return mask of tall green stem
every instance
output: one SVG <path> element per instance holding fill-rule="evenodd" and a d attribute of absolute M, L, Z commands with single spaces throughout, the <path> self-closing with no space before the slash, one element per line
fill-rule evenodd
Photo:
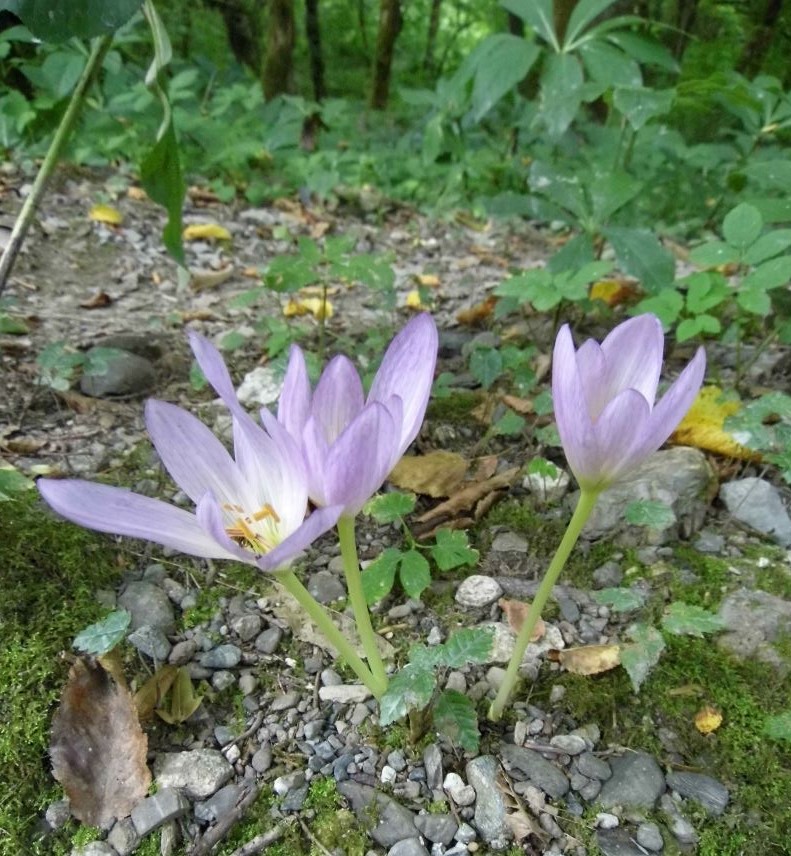
<path fill-rule="evenodd" d="M 93 39 L 90 53 L 85 67 L 76 85 L 63 116 L 29 193 L 17 217 L 6 247 L 0 260 L 0 294 L 5 286 L 38 206 L 44 194 L 47 183 L 58 162 L 63 148 L 71 133 L 75 121 L 83 105 L 86 94 L 113 40 L 113 34 Z"/>
<path fill-rule="evenodd" d="M 498 721 L 512 692 L 518 676 L 518 670 L 536 624 L 551 593 L 552 589 L 597 501 L 600 491 L 587 491 L 583 490 L 563 538 L 538 589 L 516 640 L 515 647 L 504 678 L 496 697 L 489 710 L 489 720 Z"/>
<path fill-rule="evenodd" d="M 339 630 L 325 610 L 306 589 L 291 570 L 276 573 L 276 578 L 283 586 L 298 602 L 318 628 L 377 699 L 383 694 L 387 684 L 376 678 L 355 651 L 351 644 Z"/>
<path fill-rule="evenodd" d="M 384 665 L 379 652 L 366 600 L 363 589 L 355 538 L 355 518 L 350 516 L 344 516 L 339 519 L 337 526 L 347 588 L 357 627 L 370 669 L 376 679 L 386 688 L 388 681 Z"/>

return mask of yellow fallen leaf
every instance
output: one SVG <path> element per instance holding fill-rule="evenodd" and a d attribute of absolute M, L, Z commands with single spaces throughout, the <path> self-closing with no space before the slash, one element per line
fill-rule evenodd
<path fill-rule="evenodd" d="M 437 450 L 426 454 L 406 456 L 401 459 L 390 474 L 389 481 L 397 487 L 433 497 L 449 497 L 461 483 L 468 469 L 468 461 L 459 454 L 443 450 Z"/>
<path fill-rule="evenodd" d="M 417 274 L 415 279 L 419 285 L 426 287 L 437 288 L 440 284 L 440 280 L 438 276 L 434 274 Z"/>
<path fill-rule="evenodd" d="M 217 224 L 207 223 L 202 224 L 193 224 L 186 227 L 183 231 L 183 239 L 187 241 L 208 240 L 218 240 L 231 241 L 231 234 L 226 228 Z"/>
<path fill-rule="evenodd" d="M 427 306 L 421 302 L 420 294 L 418 289 L 413 289 L 408 292 L 405 302 L 406 307 L 420 311 L 424 311 L 429 310 Z"/>
<path fill-rule="evenodd" d="M 334 308 L 331 302 L 317 297 L 310 297 L 302 299 L 297 299 L 291 298 L 286 304 L 283 309 L 283 313 L 286 317 L 303 316 L 309 314 L 313 314 L 319 320 L 331 318 L 334 314 Z"/>
<path fill-rule="evenodd" d="M 622 279 L 611 279 L 609 280 L 602 280 L 594 283 L 591 287 L 589 295 L 591 300 L 601 300 L 609 306 L 614 307 L 630 300 L 637 296 L 638 291 L 634 283 L 630 281 Z"/>
<path fill-rule="evenodd" d="M 146 193 L 142 188 L 135 186 L 130 186 L 127 190 L 127 196 L 131 199 L 138 201 L 145 201 L 148 197 Z"/>
<path fill-rule="evenodd" d="M 592 675 L 611 670 L 620 664 L 620 647 L 615 644 L 606 644 L 604 645 L 591 645 L 566 649 L 558 652 L 558 660 L 562 667 L 573 674 L 584 675 Z"/>
<path fill-rule="evenodd" d="M 710 706 L 706 706 L 697 712 L 694 718 L 694 723 L 697 730 L 702 734 L 708 734 L 713 732 L 719 728 L 723 720 L 722 714 L 717 710 Z"/>
<path fill-rule="evenodd" d="M 707 386 L 702 389 L 684 418 L 671 436 L 671 442 L 681 445 L 689 445 L 727 457 L 749 460 L 760 460 L 759 455 L 736 442 L 732 435 L 724 430 L 725 419 L 742 409 L 739 401 L 725 400 L 721 388 L 714 386 Z"/>
<path fill-rule="evenodd" d="M 123 221 L 123 215 L 115 208 L 106 204 L 94 204 L 89 211 L 89 218 L 93 221 L 113 225 L 120 225 Z"/>

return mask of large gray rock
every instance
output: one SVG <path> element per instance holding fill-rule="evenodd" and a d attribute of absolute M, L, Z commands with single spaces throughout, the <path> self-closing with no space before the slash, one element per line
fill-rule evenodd
<path fill-rule="evenodd" d="M 143 394 L 154 386 L 156 379 L 154 368 L 148 359 L 123 350 L 108 350 L 104 353 L 93 347 L 86 355 L 90 361 L 80 380 L 80 388 L 84 394 L 94 397 Z"/>
<path fill-rule="evenodd" d="M 631 808 L 653 808 L 660 796 L 664 793 L 666 788 L 664 775 L 653 757 L 645 753 L 637 752 L 629 752 L 622 756 L 611 760 L 612 777 L 605 782 L 599 795 L 598 802 L 607 809 L 616 806 Z"/>
<path fill-rule="evenodd" d="M 702 805 L 708 814 L 718 816 L 724 812 L 729 800 L 729 794 L 724 785 L 712 777 L 704 774 L 684 771 L 674 771 L 667 774 L 666 779 L 667 785 L 682 796 L 695 801 Z"/>
<path fill-rule="evenodd" d="M 487 755 L 478 757 L 468 762 L 466 766 L 466 779 L 475 791 L 476 797 L 473 824 L 483 840 L 494 848 L 501 848 L 512 835 L 506 817 L 506 808 L 502 794 L 496 782 L 499 764 L 495 757 Z"/>
<path fill-rule="evenodd" d="M 720 490 L 720 497 L 728 510 L 735 519 L 758 531 L 771 537 L 778 543 L 784 546 L 791 546 L 791 520 L 776 488 L 768 482 L 762 479 L 752 477 L 724 483 Z"/>
<path fill-rule="evenodd" d="M 157 784 L 162 788 L 173 788 L 183 790 L 186 795 L 194 800 L 205 800 L 213 794 L 230 779 L 233 773 L 233 768 L 220 751 L 207 749 L 161 754 L 154 761 L 154 773 Z"/>
<path fill-rule="evenodd" d="M 696 449 L 688 447 L 676 447 L 666 450 L 658 451 L 627 477 L 602 493 L 583 531 L 584 537 L 593 540 L 604 537 L 619 536 L 619 540 L 628 544 L 661 543 L 672 538 L 689 537 L 701 527 L 708 507 L 716 492 L 717 479 L 704 454 Z M 661 530 L 628 525 L 624 520 L 625 509 L 632 503 L 639 501 L 661 502 L 672 508 L 677 520 Z"/>
<path fill-rule="evenodd" d="M 526 775 L 530 782 L 551 797 L 560 798 L 568 792 L 570 786 L 567 777 L 557 766 L 537 752 L 533 750 L 511 744 L 502 744 L 502 756 L 508 765 L 516 768 Z"/>
<path fill-rule="evenodd" d="M 723 621 L 726 632 L 718 638 L 718 644 L 737 656 L 744 657 L 754 656 L 779 668 L 784 669 L 788 668 L 771 644 L 780 637 L 791 632 L 791 602 L 761 590 L 752 591 L 742 587 L 728 595 L 721 604 L 719 614 Z"/>
<path fill-rule="evenodd" d="M 337 789 L 349 802 L 353 811 L 360 822 L 369 828 L 369 833 L 376 843 L 383 847 L 389 848 L 406 839 L 413 839 L 417 837 L 417 829 L 414 822 L 415 815 L 390 797 L 369 786 L 350 780 L 338 782 Z M 372 818 L 377 819 L 372 827 Z"/>
<path fill-rule="evenodd" d="M 157 585 L 147 581 L 142 580 L 129 582 L 118 598 L 118 606 L 131 612 L 131 630 L 136 630 L 145 625 L 160 629 L 165 634 L 172 633 L 175 628 L 175 619 L 172 605 L 165 591 Z"/>
<path fill-rule="evenodd" d="M 170 788 L 164 787 L 156 793 L 140 801 L 134 808 L 131 815 L 133 824 L 138 835 L 142 837 L 146 835 L 171 820 L 187 813 L 190 807 L 188 802 L 180 792 Z"/>
<path fill-rule="evenodd" d="M 609 829 L 599 829 L 596 833 L 596 842 L 603 856 L 645 856 L 645 850 L 634 841 L 630 833 L 621 827 Z"/>

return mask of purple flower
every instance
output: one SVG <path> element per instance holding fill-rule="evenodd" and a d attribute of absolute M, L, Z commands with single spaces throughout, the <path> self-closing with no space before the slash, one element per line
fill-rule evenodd
<path fill-rule="evenodd" d="M 298 347 L 292 346 L 278 410 L 278 419 L 301 446 L 307 466 L 310 498 L 318 506 L 341 504 L 345 516 L 354 516 L 382 484 L 393 467 L 416 436 L 422 423 L 430 394 L 437 354 L 438 336 L 433 319 L 426 313 L 410 320 L 390 343 L 366 400 L 360 378 L 351 361 L 345 356 L 336 357 L 328 363 L 312 392 L 303 355 Z"/>
<path fill-rule="evenodd" d="M 594 492 L 600 491 L 636 467 L 664 443 L 686 413 L 699 391 L 705 370 L 705 353 L 701 347 L 659 402 L 655 401 L 662 364 L 664 340 L 661 323 L 654 315 L 645 314 L 626 321 L 611 331 L 601 344 L 589 339 L 576 352 L 568 324 L 559 331 L 554 348 L 552 390 L 557 426 L 569 465 L 582 489 Z"/>
<path fill-rule="evenodd" d="M 317 510 L 305 519 L 308 497 L 306 471 L 298 445 L 266 410 L 264 431 L 241 407 L 221 355 L 207 340 L 193 333 L 191 343 L 201 370 L 232 412 L 234 458 L 204 424 L 181 407 L 151 399 L 146 406 L 146 424 L 158 454 L 173 479 L 196 505 L 195 513 L 119 488 L 78 480 L 39 479 L 38 488 L 45 499 L 59 514 L 79 524 L 96 530 L 149 540 L 199 557 L 241 560 L 267 571 L 284 568 L 315 539 L 335 525 L 342 509 L 338 505 Z"/>

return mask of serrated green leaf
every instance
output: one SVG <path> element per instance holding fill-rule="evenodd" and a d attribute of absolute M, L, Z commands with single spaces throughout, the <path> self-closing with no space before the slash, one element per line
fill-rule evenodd
<path fill-rule="evenodd" d="M 366 601 L 369 605 L 378 602 L 391 591 L 394 584 L 396 570 L 402 556 L 401 550 L 393 548 L 388 548 L 367 567 L 363 570 L 361 575 L 363 591 L 365 595 Z"/>
<path fill-rule="evenodd" d="M 384 727 L 403 717 L 412 709 L 421 710 L 428 706 L 432 698 L 436 684 L 435 675 L 430 671 L 419 668 L 409 663 L 391 679 L 387 690 L 380 700 L 380 725 Z"/>
<path fill-rule="evenodd" d="M 442 648 L 440 663 L 456 670 L 467 664 L 487 662 L 491 651 L 494 635 L 492 629 L 487 627 L 468 628 L 455 632 L 443 646 L 437 646 Z"/>
<path fill-rule="evenodd" d="M 664 529 L 676 522 L 676 516 L 672 508 L 665 503 L 656 501 L 641 500 L 630 503 L 625 510 L 625 520 L 630 524 L 650 527 L 657 529 Z"/>
<path fill-rule="evenodd" d="M 399 573 L 399 578 L 404 590 L 410 598 L 419 599 L 422 593 L 431 583 L 429 563 L 418 550 L 412 549 L 402 554 Z"/>
<path fill-rule="evenodd" d="M 628 673 L 635 692 L 639 692 L 640 688 L 647 677 L 650 670 L 658 661 L 665 647 L 665 642 L 658 630 L 650 625 L 636 624 L 629 628 L 628 634 L 633 639 L 633 643 L 623 646 L 621 650 L 621 664 Z"/>
<path fill-rule="evenodd" d="M 645 595 L 637 590 L 631 588 L 617 587 L 612 587 L 599 590 L 593 592 L 593 596 L 597 603 L 608 606 L 615 612 L 628 612 L 639 608 L 643 606 L 645 602 Z"/>
<path fill-rule="evenodd" d="M 791 711 L 787 711 L 780 714 L 773 716 L 767 718 L 764 725 L 763 732 L 771 738 L 791 742 Z"/>
<path fill-rule="evenodd" d="M 740 203 L 725 216 L 722 229 L 723 235 L 728 244 L 742 252 L 757 240 L 760 235 L 764 222 L 760 212 L 755 206 L 748 203 Z"/>
<path fill-rule="evenodd" d="M 470 357 L 470 371 L 479 382 L 484 389 L 488 389 L 502 373 L 503 369 L 502 357 L 499 350 L 495 348 L 476 348 L 472 353 Z"/>
<path fill-rule="evenodd" d="M 466 531 L 441 529 L 437 532 L 435 545 L 431 549 L 431 554 L 439 569 L 444 571 L 463 565 L 473 565 L 478 562 L 479 555 L 478 551 L 469 547 Z"/>
<path fill-rule="evenodd" d="M 668 608 L 662 619 L 662 627 L 667 631 L 675 635 L 687 635 L 702 637 L 706 633 L 717 632 L 723 628 L 724 622 L 720 616 L 697 606 L 681 602 L 674 602 Z"/>
<path fill-rule="evenodd" d="M 526 422 L 524 418 L 510 409 L 507 409 L 505 413 L 493 424 L 492 428 L 495 435 L 506 436 L 516 436 L 521 435 L 525 427 Z"/>
<path fill-rule="evenodd" d="M 125 610 L 116 610 L 100 621 L 82 630 L 75 638 L 73 644 L 74 648 L 87 654 L 100 655 L 106 654 L 122 641 L 129 627 L 131 620 L 131 613 Z"/>
<path fill-rule="evenodd" d="M 374 518 L 379 523 L 384 524 L 393 522 L 400 519 L 413 511 L 416 503 L 416 494 L 393 491 L 374 497 L 365 504 L 363 511 Z"/>
<path fill-rule="evenodd" d="M 418 669 L 431 671 L 443 662 L 444 654 L 444 645 L 429 646 L 421 643 L 411 646 L 409 650 L 409 663 Z"/>
<path fill-rule="evenodd" d="M 446 690 L 440 694 L 434 707 L 433 719 L 435 728 L 443 735 L 466 751 L 473 753 L 477 753 L 479 746 L 479 733 L 477 715 L 474 704 L 469 697 L 455 690 Z"/>

